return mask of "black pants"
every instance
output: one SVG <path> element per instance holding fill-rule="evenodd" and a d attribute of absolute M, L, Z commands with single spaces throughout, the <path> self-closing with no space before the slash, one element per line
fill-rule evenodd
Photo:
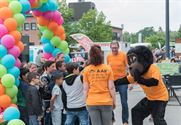
<path fill-rule="evenodd" d="M 164 120 L 165 110 L 167 103 L 167 101 L 150 101 L 146 98 L 145 98 L 141 100 L 136 106 L 132 108 L 131 113 L 132 111 L 132 124 L 135 125 L 143 125 L 143 120 L 151 114 L 153 118 L 154 125 L 167 125 L 166 121 Z"/>

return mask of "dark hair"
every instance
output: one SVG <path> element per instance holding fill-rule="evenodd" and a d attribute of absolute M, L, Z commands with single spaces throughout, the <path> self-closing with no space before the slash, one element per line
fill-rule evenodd
<path fill-rule="evenodd" d="M 33 72 L 29 72 L 27 75 L 27 80 L 29 83 L 33 80 L 31 79 L 36 79 L 37 76 L 39 76 L 38 73 Z"/>
<path fill-rule="evenodd" d="M 66 69 L 68 73 L 69 74 L 73 73 L 73 70 L 78 68 L 80 66 L 76 63 L 74 62 L 70 62 L 66 64 Z"/>
<path fill-rule="evenodd" d="M 112 45 L 113 44 L 117 44 L 118 48 L 119 47 L 119 43 L 116 41 L 112 41 L 110 44 L 110 48 Z"/>
<path fill-rule="evenodd" d="M 57 61 L 56 64 L 56 68 L 57 70 L 62 67 L 63 61 Z"/>
<path fill-rule="evenodd" d="M 44 68 L 45 70 L 53 64 L 56 62 L 52 61 L 46 61 L 43 66 L 43 70 Z"/>
<path fill-rule="evenodd" d="M 26 75 L 29 71 L 30 70 L 24 67 L 20 67 L 20 77 L 22 80 L 23 76 L 27 76 Z"/>
<path fill-rule="evenodd" d="M 52 79 L 55 81 L 56 80 L 64 77 L 63 72 L 59 71 L 60 70 L 55 70 L 52 74 Z"/>
<path fill-rule="evenodd" d="M 93 45 L 90 50 L 89 54 L 90 58 L 89 60 L 90 64 L 95 65 L 95 66 L 99 65 L 103 63 L 103 57 L 101 49 L 102 48 L 98 45 Z"/>

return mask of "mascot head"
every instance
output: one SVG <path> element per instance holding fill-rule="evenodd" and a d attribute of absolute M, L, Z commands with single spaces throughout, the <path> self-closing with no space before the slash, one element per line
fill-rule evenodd
<path fill-rule="evenodd" d="M 127 56 L 129 68 L 131 74 L 132 76 L 132 72 L 136 69 L 142 74 L 144 74 L 149 68 L 152 63 L 153 65 L 153 55 L 152 53 L 147 47 L 143 46 L 139 46 L 132 48 L 128 51 Z"/>

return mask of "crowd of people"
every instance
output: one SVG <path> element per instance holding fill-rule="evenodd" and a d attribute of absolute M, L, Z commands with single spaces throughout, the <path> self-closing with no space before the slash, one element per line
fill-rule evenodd
<path fill-rule="evenodd" d="M 128 74 L 128 64 L 127 57 L 125 53 L 119 50 L 119 42 L 112 42 L 110 45 L 111 51 L 106 58 L 107 58 L 107 64 L 104 64 L 102 51 L 100 46 L 96 45 L 92 46 L 89 53 L 89 58 L 82 66 L 74 62 L 70 62 L 65 64 L 64 59 L 64 53 L 58 53 L 55 59 L 56 60 L 48 61 L 45 60 L 42 55 L 42 51 L 40 51 L 36 59 L 37 64 L 31 63 L 23 63 L 20 69 L 20 82 L 18 96 L 18 106 L 21 113 L 21 118 L 25 123 L 27 125 L 95 125 L 112 125 L 115 121 L 114 110 L 116 107 L 116 91 L 119 92 L 122 106 L 122 121 L 123 125 L 128 125 L 129 123 L 128 93 L 128 89 L 133 89 L 132 85 L 128 86 L 128 84 L 120 85 L 120 78 L 125 78 Z M 143 125 L 141 124 L 132 124 L 135 125 Z"/>

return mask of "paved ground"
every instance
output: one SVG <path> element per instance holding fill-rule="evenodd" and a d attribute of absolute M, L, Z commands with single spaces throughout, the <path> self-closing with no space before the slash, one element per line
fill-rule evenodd
<path fill-rule="evenodd" d="M 179 104 L 174 100 L 176 99 L 171 99 L 171 102 L 170 100 L 166 109 L 165 120 L 166 118 L 167 124 L 168 125 L 181 125 L 181 106 L 177 105 Z M 130 90 L 128 94 L 129 98 L 128 100 L 129 108 L 129 112 L 133 106 L 137 103 L 145 96 L 142 90 L 139 86 L 134 86 L 134 88 L 131 92 Z M 120 101 L 119 94 L 117 94 L 117 106 L 115 112 L 116 121 L 114 125 L 122 125 L 121 112 L 121 106 Z M 144 120 L 144 125 L 153 125 L 153 123 L 151 122 L 149 122 L 148 118 Z M 132 125 L 131 122 L 131 118 L 129 118 L 130 124 L 128 125 Z M 179 93 L 180 96 L 181 90 L 177 92 Z"/>

